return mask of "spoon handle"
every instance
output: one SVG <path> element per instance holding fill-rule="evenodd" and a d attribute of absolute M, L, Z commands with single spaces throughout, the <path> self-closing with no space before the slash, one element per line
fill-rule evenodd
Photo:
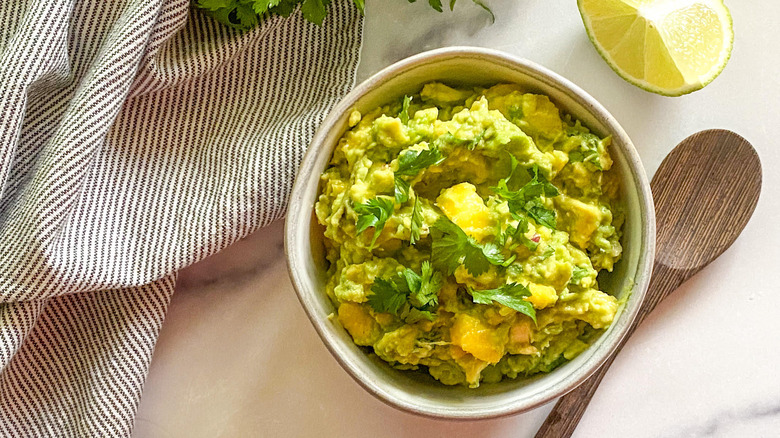
<path fill-rule="evenodd" d="M 535 436 L 535 438 L 569 438 L 576 428 L 596 390 L 617 355 L 638 326 L 652 311 L 660 302 L 688 278 L 687 272 L 670 268 L 656 261 L 650 285 L 645 299 L 634 321 L 625 336 L 605 362 L 591 377 L 572 391 L 560 398 Z"/>

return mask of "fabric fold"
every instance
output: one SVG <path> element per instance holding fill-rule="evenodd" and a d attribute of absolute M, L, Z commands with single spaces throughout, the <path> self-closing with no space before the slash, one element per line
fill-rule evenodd
<path fill-rule="evenodd" d="M 328 111 L 354 84 L 362 37 L 362 19 L 350 0 L 335 1 L 322 28 L 304 21 L 298 12 L 288 19 L 270 17 L 248 33 L 221 26 L 201 11 L 192 10 L 189 0 L 60 0 L 47 2 L 24 1 L 0 3 L 0 306 L 0 431 L 63 436 L 128 436 L 156 337 L 174 286 L 174 273 L 283 216 L 293 180 L 306 146 Z"/>

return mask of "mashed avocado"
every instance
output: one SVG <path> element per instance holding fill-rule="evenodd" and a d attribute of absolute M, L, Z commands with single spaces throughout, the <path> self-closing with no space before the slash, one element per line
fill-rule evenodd
<path fill-rule="evenodd" d="M 623 217 L 617 205 L 617 179 L 609 170 L 613 163 L 607 151 L 611 138 L 600 138 L 557 108 L 546 96 L 526 93 L 516 85 L 499 85 L 486 89 L 460 89 L 430 82 L 418 94 L 363 114 L 354 112 L 349 119 L 350 128 L 339 141 L 329 165 L 321 177 L 320 196 L 314 210 L 322 227 L 329 266 L 326 291 L 337 309 L 338 320 L 355 341 L 399 369 L 422 369 L 444 384 L 476 386 L 485 382 L 549 371 L 582 352 L 610 325 L 619 306 L 616 298 L 601 291 L 597 281 L 598 271 L 611 271 L 622 250 L 619 242 Z"/>

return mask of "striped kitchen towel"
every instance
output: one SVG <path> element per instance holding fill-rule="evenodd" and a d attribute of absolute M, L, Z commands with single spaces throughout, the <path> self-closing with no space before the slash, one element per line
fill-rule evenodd
<path fill-rule="evenodd" d="M 314 26 L 295 14 L 289 19 L 269 18 L 252 31 L 242 33 L 222 26 L 200 12 L 190 10 L 190 0 L 20 0 L 0 2 L 0 436 L 129 436 L 154 346 L 175 284 L 176 271 L 213 253 L 282 216 L 297 166 L 312 135 L 330 107 L 353 86 L 361 42 L 363 21 L 349 0 L 333 3 L 323 27 Z"/>

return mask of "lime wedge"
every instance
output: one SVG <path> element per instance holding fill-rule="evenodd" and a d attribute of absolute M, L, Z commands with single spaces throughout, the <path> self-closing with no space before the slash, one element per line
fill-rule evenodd
<path fill-rule="evenodd" d="M 627 81 L 648 91 L 668 96 L 679 96 L 702 88 L 718 76 L 728 62 L 733 44 L 732 16 L 721 0 L 578 0 L 578 6 L 590 40 L 612 69 Z"/>

